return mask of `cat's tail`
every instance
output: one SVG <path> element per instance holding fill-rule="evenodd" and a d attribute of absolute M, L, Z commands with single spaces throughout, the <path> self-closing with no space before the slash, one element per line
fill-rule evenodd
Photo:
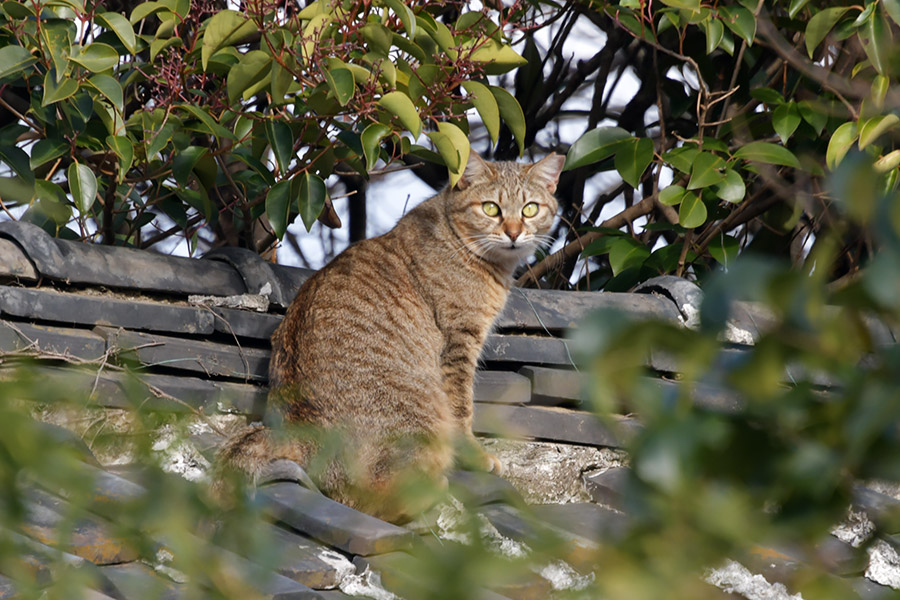
<path fill-rule="evenodd" d="M 272 429 L 256 422 L 236 431 L 217 452 L 212 479 L 212 488 L 214 495 L 222 501 L 227 501 L 229 494 L 235 493 L 235 486 L 245 484 L 254 488 L 273 481 L 294 481 L 308 488 L 318 492 L 318 488 L 306 471 L 311 449 L 310 445 L 295 441 L 291 443 L 274 433 Z"/>

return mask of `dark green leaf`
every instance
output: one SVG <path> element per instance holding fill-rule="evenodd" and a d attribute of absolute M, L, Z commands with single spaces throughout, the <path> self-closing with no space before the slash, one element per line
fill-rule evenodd
<path fill-rule="evenodd" d="M 265 205 L 266 215 L 278 239 L 282 239 L 289 224 L 290 212 L 292 202 L 291 181 L 281 181 L 271 187 L 266 197 Z"/>
<path fill-rule="evenodd" d="M 687 186 L 687 190 L 694 190 L 710 186 L 719 183 L 724 177 L 722 170 L 725 166 L 724 160 L 717 155 L 707 152 L 701 152 L 694 157 L 691 170 L 691 175 L 690 180 Z"/>
<path fill-rule="evenodd" d="M 379 123 L 372 123 L 366 127 L 360 137 L 366 161 L 366 167 L 367 171 L 371 171 L 374 167 L 380 155 L 380 144 L 383 138 L 390 135 L 392 130 L 389 126 Z"/>
<path fill-rule="evenodd" d="M 795 168 L 800 168 L 800 163 L 794 154 L 786 148 L 769 142 L 750 142 L 737 150 L 733 155 L 737 158 L 741 158 L 750 161 L 787 166 Z"/>
<path fill-rule="evenodd" d="M 9 167 L 24 181 L 31 186 L 34 183 L 35 179 L 30 163 L 28 155 L 19 147 L 11 145 L 0 146 L 0 163 L 4 163 Z"/>
<path fill-rule="evenodd" d="M 146 154 L 149 160 L 154 159 L 158 153 L 164 149 L 171 139 L 176 129 L 176 125 L 171 122 L 166 122 L 159 130 L 151 142 L 147 145 Z"/>
<path fill-rule="evenodd" d="M 644 245 L 630 237 L 620 237 L 614 239 L 609 251 L 609 257 L 610 265 L 614 275 L 617 275 L 626 269 L 639 267 L 650 254 L 650 250 Z"/>
<path fill-rule="evenodd" d="M 38 60 L 30 54 L 27 49 L 16 45 L 6 45 L 0 48 L 0 80 L 19 73 L 29 67 Z"/>
<path fill-rule="evenodd" d="M 648 138 L 634 138 L 622 141 L 620 146 L 616 149 L 614 163 L 623 180 L 636 189 L 644 172 L 653 159 L 654 151 L 653 141 Z"/>
<path fill-rule="evenodd" d="M 718 10 L 724 24 L 747 43 L 749 47 L 752 44 L 755 37 L 757 23 L 756 19 L 751 11 L 742 7 L 732 7 L 720 6 Z"/>
<path fill-rule="evenodd" d="M 114 78 L 104 74 L 97 74 L 89 79 L 88 83 L 102 94 L 120 114 L 124 113 L 124 97 L 122 88 L 120 82 Z"/>
<path fill-rule="evenodd" d="M 799 12 L 810 0 L 791 0 L 788 11 L 790 18 L 794 19 Z"/>
<path fill-rule="evenodd" d="M 104 12 L 96 15 L 96 19 L 104 27 L 113 31 L 129 52 L 134 53 L 136 50 L 136 38 L 130 22 L 121 14 L 114 12 Z"/>
<path fill-rule="evenodd" d="M 825 108 L 815 101 L 803 100 L 797 104 L 801 117 L 815 130 L 817 135 L 820 134 L 827 124 L 829 118 Z"/>
<path fill-rule="evenodd" d="M 605 235 L 589 242 L 581 252 L 581 258 L 587 258 L 608 253 L 613 243 L 618 238 L 613 236 Z"/>
<path fill-rule="evenodd" d="M 518 145 L 520 157 L 524 151 L 524 143 L 526 132 L 526 124 L 523 110 L 514 96 L 506 90 L 497 86 L 488 86 L 497 102 L 500 114 L 503 120 L 511 132 Z"/>
<path fill-rule="evenodd" d="M 330 68 L 324 70 L 324 75 L 327 83 L 332 93 L 340 105 L 344 106 L 349 102 L 353 95 L 355 88 L 354 78 L 352 72 L 346 68 Z"/>
<path fill-rule="evenodd" d="M 188 112 L 199 120 L 205 126 L 209 133 L 219 138 L 223 139 L 236 140 L 235 135 L 230 131 L 216 122 L 214 118 L 203 109 L 199 107 L 187 104 L 179 104 L 178 107 Z"/>
<path fill-rule="evenodd" d="M 172 166 L 172 172 L 175 179 L 181 186 L 186 186 L 190 175 L 198 161 L 208 152 L 207 148 L 195 146 L 190 146 L 174 154 Z"/>
<path fill-rule="evenodd" d="M 31 149 L 30 166 L 32 170 L 36 169 L 42 165 L 63 156 L 70 148 L 69 144 L 65 141 L 57 138 L 40 139 Z"/>
<path fill-rule="evenodd" d="M 45 73 L 43 95 L 41 105 L 48 106 L 65 99 L 75 94 L 78 90 L 78 83 L 76 79 L 72 78 L 63 78 L 58 84 L 57 81 L 55 69 L 51 69 Z"/>
<path fill-rule="evenodd" d="M 82 47 L 78 53 L 74 53 L 70 56 L 70 60 L 76 62 L 91 72 L 101 72 L 112 68 L 118 64 L 119 58 L 119 54 L 113 47 L 103 43 L 95 42 L 85 47 Z"/>
<path fill-rule="evenodd" d="M 209 21 L 204 32 L 201 54 L 202 68 L 206 70 L 210 57 L 222 47 L 236 44 L 253 34 L 257 32 L 257 26 L 243 15 L 233 10 L 220 10 Z M 134 12 L 130 21 L 135 22 Z"/>
<path fill-rule="evenodd" d="M 320 177 L 307 173 L 303 173 L 294 178 L 299 181 L 299 192 L 298 196 L 299 208 L 299 212 L 307 231 L 309 231 L 323 210 L 328 193 L 324 182 Z"/>
<path fill-rule="evenodd" d="M 134 155 L 134 148 L 132 142 L 127 137 L 121 136 L 108 136 L 106 140 L 108 147 L 116 153 L 118 160 L 118 182 L 122 181 L 131 167 Z"/>
<path fill-rule="evenodd" d="M 779 136 L 783 143 L 787 143 L 787 141 L 796 130 L 802 119 L 797 103 L 789 102 L 774 108 L 772 119 L 774 130 Z"/>
<path fill-rule="evenodd" d="M 75 162 L 68 167 L 67 174 L 69 186 L 76 207 L 82 216 L 87 216 L 95 200 L 98 189 L 98 184 L 95 176 L 93 172 L 88 166 Z"/>
<path fill-rule="evenodd" d="M 712 18 L 703 22 L 702 25 L 706 34 L 706 53 L 711 54 L 719 45 L 722 40 L 724 33 L 724 26 L 720 20 Z"/>
<path fill-rule="evenodd" d="M 879 74 L 886 75 L 893 45 L 891 29 L 880 11 L 873 13 L 866 23 L 859 31 L 859 38 L 872 65 Z"/>
<path fill-rule="evenodd" d="M 706 222 L 708 213 L 705 205 L 699 197 L 692 192 L 686 192 L 682 198 L 681 204 L 679 208 L 679 224 L 686 228 L 691 229 L 701 226 Z"/>
<path fill-rule="evenodd" d="M 617 127 L 598 127 L 582 135 L 571 147 L 567 155 L 564 170 L 569 170 L 598 162 L 614 154 L 623 140 L 633 139 L 632 135 L 624 129 Z"/>
<path fill-rule="evenodd" d="M 750 95 L 754 98 L 771 105 L 777 105 L 783 103 L 785 100 L 782 94 L 777 91 L 770 88 L 758 88 L 751 90 Z"/>
<path fill-rule="evenodd" d="M 274 119 L 269 119 L 265 121 L 266 138 L 267 138 L 275 156 L 280 172 L 283 174 L 287 173 L 290 164 L 294 156 L 294 141 L 293 134 L 289 126 L 282 121 Z"/>
<path fill-rule="evenodd" d="M 238 64 L 232 67 L 228 73 L 226 81 L 229 103 L 234 104 L 240 98 L 248 99 L 254 91 L 254 86 L 266 82 L 271 75 L 271 68 L 272 56 L 260 50 L 251 50 L 242 56 Z"/>

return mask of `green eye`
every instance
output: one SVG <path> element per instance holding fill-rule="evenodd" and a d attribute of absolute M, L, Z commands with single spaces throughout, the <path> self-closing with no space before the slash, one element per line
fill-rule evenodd
<path fill-rule="evenodd" d="M 523 207 L 522 212 L 523 216 L 528 217 L 534 217 L 538 213 L 539 209 L 539 205 L 533 202 L 527 204 Z"/>
<path fill-rule="evenodd" d="M 485 202 L 482 204 L 482 208 L 485 214 L 490 217 L 495 217 L 500 214 L 500 207 L 496 203 L 492 202 Z"/>

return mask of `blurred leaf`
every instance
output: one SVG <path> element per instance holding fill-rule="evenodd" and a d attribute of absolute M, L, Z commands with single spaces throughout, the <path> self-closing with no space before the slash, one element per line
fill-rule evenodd
<path fill-rule="evenodd" d="M 613 239 L 609 251 L 609 259 L 611 268 L 614 275 L 617 275 L 626 269 L 639 267 L 650 254 L 650 250 L 643 244 L 630 237 L 619 237 Z"/>
<path fill-rule="evenodd" d="M 738 240 L 728 235 L 721 234 L 707 247 L 710 254 L 715 260 L 724 266 L 727 267 L 735 261 L 738 255 L 740 248 Z"/>
<path fill-rule="evenodd" d="M 133 144 L 127 137 L 121 136 L 108 136 L 106 139 L 107 145 L 116 153 L 118 160 L 118 181 L 121 182 L 125 177 L 133 162 L 134 152 Z"/>
<path fill-rule="evenodd" d="M 67 176 L 70 190 L 76 207 L 83 217 L 88 215 L 97 195 L 98 189 L 98 184 L 95 176 L 93 172 L 88 166 L 76 162 L 72 162 L 67 171 Z"/>
<path fill-rule="evenodd" d="M 894 169 L 900 164 L 900 149 L 891 152 L 879 158 L 874 164 L 875 171 L 879 173 L 885 173 Z"/>
<path fill-rule="evenodd" d="M 895 24 L 900 25 L 900 0 L 881 0 L 881 4 L 884 8 L 887 13 L 894 22 Z"/>
<path fill-rule="evenodd" d="M 291 162 L 294 156 L 293 148 L 294 144 L 293 134 L 289 126 L 284 122 L 273 118 L 265 120 L 265 129 L 266 137 L 271 147 L 280 171 L 283 174 L 287 173 Z"/>
<path fill-rule="evenodd" d="M 624 129 L 617 127 L 599 127 L 587 132 L 572 144 L 565 161 L 564 170 L 570 170 L 598 162 L 614 154 L 623 140 L 633 139 L 632 135 Z"/>
<path fill-rule="evenodd" d="M 26 69 L 36 62 L 37 58 L 32 56 L 27 49 L 16 45 L 7 45 L 0 48 L 0 80 L 4 79 L 12 75 L 17 74 Z"/>
<path fill-rule="evenodd" d="M 625 181 L 634 188 L 638 187 L 641 177 L 653 159 L 654 153 L 654 145 L 652 140 L 648 138 L 633 138 L 621 142 L 615 153 L 614 163 L 617 170 Z"/>
<path fill-rule="evenodd" d="M 784 96 L 779 92 L 770 88 L 756 88 L 750 92 L 751 97 L 757 99 L 770 105 L 778 105 L 785 102 Z"/>
<path fill-rule="evenodd" d="M 82 47 L 78 53 L 73 53 L 69 58 L 90 71 L 95 72 L 101 72 L 112 68 L 118 64 L 119 60 L 119 56 L 117 51 L 113 47 L 103 43 L 95 42 L 85 47 Z"/>
<path fill-rule="evenodd" d="M 739 203 L 744 199 L 746 192 L 746 187 L 742 178 L 738 172 L 730 168 L 726 168 L 724 178 L 722 182 L 716 186 L 716 193 L 717 197 L 727 202 L 734 203 Z"/>
<path fill-rule="evenodd" d="M 515 97 L 506 90 L 497 86 L 488 86 L 497 102 L 500 114 L 516 141 L 518 146 L 520 157 L 524 152 L 524 143 L 526 132 L 526 124 L 524 114 L 522 109 Z"/>
<path fill-rule="evenodd" d="M 307 231 L 309 231 L 323 210 L 328 193 L 324 182 L 320 177 L 306 173 L 302 173 L 294 178 L 294 181 L 299 181 L 299 191 L 298 196 L 299 212 Z"/>
<path fill-rule="evenodd" d="M 900 117 L 892 113 L 890 114 L 876 116 L 861 123 L 859 127 L 859 149 L 861 150 L 873 142 L 884 133 L 896 127 L 900 121 Z"/>
<path fill-rule="evenodd" d="M 121 14 L 114 12 L 103 12 L 96 15 L 96 19 L 101 25 L 113 31 L 123 44 L 128 51 L 132 53 L 136 53 L 136 38 L 131 23 Z"/>
<path fill-rule="evenodd" d="M 826 153 L 826 165 L 830 170 L 834 170 L 844 157 L 858 137 L 857 126 L 855 122 L 850 121 L 843 124 L 837 128 L 829 141 Z"/>
<path fill-rule="evenodd" d="M 399 91 L 395 91 L 385 94 L 377 103 L 399 119 L 405 128 L 412 133 L 414 138 L 418 138 L 421 132 L 422 124 L 418 112 L 413 103 L 407 95 Z"/>
<path fill-rule="evenodd" d="M 176 181 L 182 186 L 186 186 L 190 175 L 198 161 L 207 154 L 208 150 L 207 148 L 195 146 L 190 146 L 174 154 L 172 165 L 172 173 Z"/>
<path fill-rule="evenodd" d="M 699 10 L 700 6 L 700 0 L 661 0 L 663 4 L 674 8 L 688 10 Z"/>
<path fill-rule="evenodd" d="M 682 198 L 681 204 L 679 208 L 679 224 L 686 228 L 691 229 L 701 226 L 705 223 L 708 215 L 707 208 L 700 198 L 692 192 L 686 192 Z"/>
<path fill-rule="evenodd" d="M 221 10 L 210 19 L 204 31 L 201 53 L 202 69 L 206 70 L 211 56 L 222 47 L 236 44 L 253 34 L 257 32 L 256 24 L 249 20 L 243 15 L 232 10 Z M 135 22 L 134 12 L 130 21 Z"/>
<path fill-rule="evenodd" d="M 681 202 L 686 190 L 682 186 L 676 185 L 671 185 L 659 192 L 659 202 L 667 206 L 676 206 Z"/>
<path fill-rule="evenodd" d="M 171 140 L 172 136 L 176 129 L 176 125 L 171 122 L 167 122 L 160 128 L 155 136 L 146 147 L 146 154 L 149 159 L 154 159 L 168 144 Z"/>
<path fill-rule="evenodd" d="M 482 67 L 485 73 L 489 75 L 497 75 L 505 73 L 523 65 L 528 62 L 510 46 L 493 39 L 489 39 L 477 47 L 471 54 L 471 60 L 477 62 L 484 63 Z M 464 43 L 463 48 L 470 44 Z"/>
<path fill-rule="evenodd" d="M 500 127 L 500 113 L 497 101 L 487 85 L 472 80 L 461 83 L 468 94 L 468 98 L 476 109 L 484 124 L 489 134 L 492 144 L 496 144 L 499 135 Z"/>
<path fill-rule="evenodd" d="M 751 142 L 741 147 L 734 153 L 734 157 L 750 161 L 786 166 L 794 168 L 800 168 L 800 163 L 794 154 L 786 148 L 769 142 Z"/>
<path fill-rule="evenodd" d="M 849 9 L 849 7 L 834 7 L 820 10 L 814 14 L 807 25 L 805 32 L 805 43 L 809 57 L 812 58 L 816 48 L 824 39 L 834 26 Z"/>
<path fill-rule="evenodd" d="M 810 0 L 791 0 L 788 11 L 790 18 L 794 19 L 799 12 Z"/>
<path fill-rule="evenodd" d="M 209 133 L 221 139 L 235 140 L 236 136 L 230 131 L 216 122 L 214 118 L 202 108 L 187 104 L 179 104 L 178 107 L 185 110 L 200 121 L 206 128 Z"/>
<path fill-rule="evenodd" d="M 694 190 L 710 186 L 720 182 L 724 177 L 722 170 L 725 166 L 724 160 L 716 155 L 708 152 L 701 152 L 694 157 L 691 172 L 691 176 L 687 186 L 687 190 Z"/>
<path fill-rule="evenodd" d="M 700 152 L 696 147 L 688 146 L 675 148 L 667 152 L 663 155 L 663 159 L 678 170 L 684 173 L 691 173 L 693 162 L 695 158 Z"/>
<path fill-rule="evenodd" d="M 788 102 L 777 106 L 773 112 L 772 120 L 774 129 L 781 139 L 782 143 L 786 144 L 788 140 L 800 124 L 802 119 L 799 108 L 795 102 Z"/>
<path fill-rule="evenodd" d="M 797 103 L 798 109 L 803 119 L 813 127 L 817 135 L 821 134 L 828 122 L 828 115 L 823 107 L 818 106 L 816 102 L 808 100 L 804 100 Z"/>
<path fill-rule="evenodd" d="M 371 171 L 375 166 L 380 154 L 380 144 L 383 139 L 391 134 L 392 130 L 389 126 L 379 123 L 373 123 L 368 125 L 362 133 L 360 137 L 366 161 L 366 167 L 367 171 Z"/>
<path fill-rule="evenodd" d="M 269 189 L 266 198 L 265 205 L 266 215 L 271 225 L 276 236 L 280 241 L 283 237 L 289 224 L 289 216 L 293 198 L 291 190 L 291 182 L 286 180 L 277 183 Z"/>

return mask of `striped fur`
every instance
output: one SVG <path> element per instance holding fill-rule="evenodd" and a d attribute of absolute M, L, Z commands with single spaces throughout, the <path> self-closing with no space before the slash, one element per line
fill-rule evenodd
<path fill-rule="evenodd" d="M 454 446 L 464 445 L 477 468 L 500 471 L 498 459 L 485 453 L 472 435 L 473 381 L 477 360 L 487 335 L 506 300 L 515 267 L 536 248 L 552 225 L 557 207 L 553 195 L 563 160 L 554 154 L 532 165 L 483 161 L 474 154 L 456 188 L 444 190 L 405 215 L 389 233 L 348 248 L 304 284 L 272 339 L 269 410 L 285 423 L 339 435 L 338 449 L 312 466 L 329 445 L 306 436 L 281 435 L 260 426 L 247 427 L 230 440 L 220 455 L 223 461 L 255 476 L 270 459 L 288 458 L 306 466 L 325 494 L 359 509 L 390 520 L 404 520 L 421 508 L 400 500 L 398 490 L 408 474 L 440 483 L 454 456 Z M 482 205 L 489 201 L 498 204 L 502 214 L 489 218 Z M 523 217 L 523 207 L 531 201 L 539 205 L 538 213 L 530 218 Z"/>

